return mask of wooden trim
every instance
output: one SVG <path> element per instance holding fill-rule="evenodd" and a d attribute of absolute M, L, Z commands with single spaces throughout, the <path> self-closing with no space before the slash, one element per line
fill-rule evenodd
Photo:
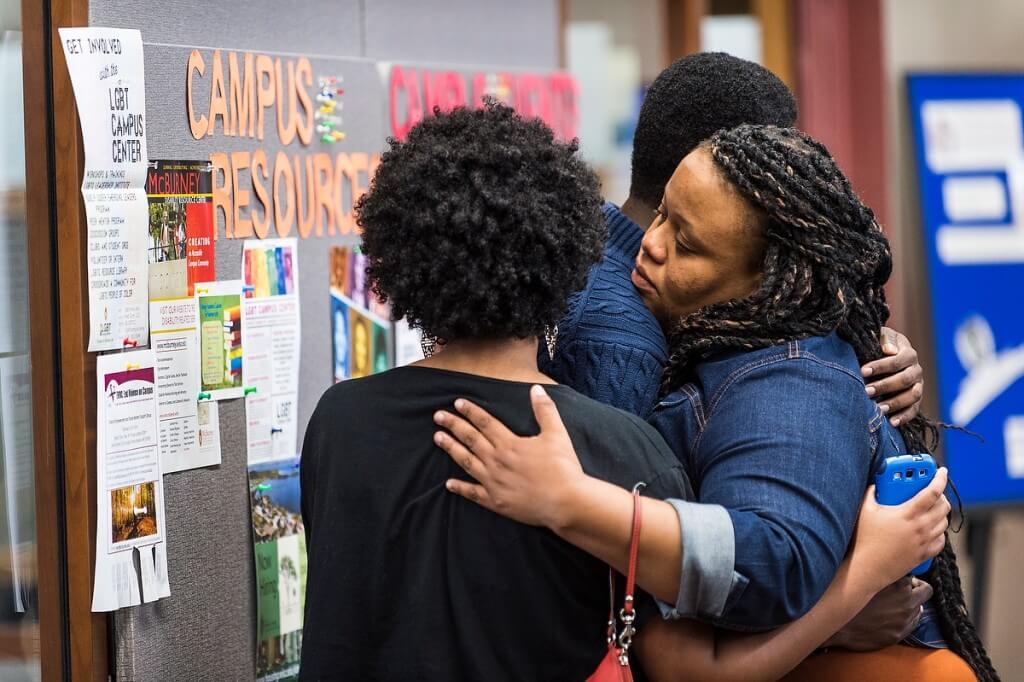
<path fill-rule="evenodd" d="M 680 58 L 700 51 L 701 47 L 700 35 L 702 18 L 707 14 L 707 0 L 664 0 L 666 60 L 666 64 L 670 64 Z"/>
<path fill-rule="evenodd" d="M 790 89 L 795 91 L 796 80 L 794 75 L 792 42 L 793 43 L 790 0 L 752 0 L 752 11 L 758 17 L 762 31 L 763 65 L 778 76 Z"/>
<path fill-rule="evenodd" d="M 80 191 L 84 166 L 84 151 L 72 87 L 57 28 L 88 25 L 88 0 L 51 0 L 51 21 L 50 42 L 53 81 L 52 85 L 54 150 L 53 173 L 55 186 L 56 254 L 58 276 L 60 363 L 59 385 L 62 413 L 68 614 L 70 646 L 68 666 L 71 680 L 102 680 L 108 677 L 107 642 L 107 615 L 90 611 L 94 576 L 96 518 L 95 357 L 86 351 L 89 331 L 86 256 L 87 226 Z"/>
<path fill-rule="evenodd" d="M 557 0 L 557 23 L 558 27 L 557 42 L 558 64 L 559 68 L 564 70 L 568 69 L 566 46 L 566 39 L 570 17 L 570 13 L 569 0 Z"/>
<path fill-rule="evenodd" d="M 63 646 L 66 639 L 63 598 L 63 545 L 59 462 L 56 438 L 57 418 L 54 397 L 56 355 L 54 349 L 53 251 L 50 208 L 48 125 L 47 66 L 45 55 L 49 45 L 43 4 L 35 0 L 22 0 L 23 81 L 26 160 L 26 218 L 28 271 L 34 275 L 28 278 L 29 312 L 29 337 L 31 341 L 32 395 L 37 544 L 36 572 L 39 613 L 39 646 L 42 680 L 62 680 L 65 662 Z"/>

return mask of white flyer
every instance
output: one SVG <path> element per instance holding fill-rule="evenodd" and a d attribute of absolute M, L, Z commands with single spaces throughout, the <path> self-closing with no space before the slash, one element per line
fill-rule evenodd
<path fill-rule="evenodd" d="M 395 366 L 400 367 L 424 359 L 422 336 L 419 330 L 411 328 L 404 317 L 395 323 Z"/>
<path fill-rule="evenodd" d="M 198 395 L 200 391 L 200 379 L 199 340 L 197 326 L 197 305 L 194 297 L 152 301 L 150 305 L 151 345 L 156 354 L 159 409 L 159 429 L 161 468 L 164 474 L 200 467 L 220 464 L 219 450 L 201 449 L 198 440 Z"/>
<path fill-rule="evenodd" d="M 31 398 L 31 369 L 28 355 L 0 358 L 0 427 L 2 431 L 2 466 L 6 522 L 6 538 L 9 546 L 15 610 L 24 612 L 29 601 L 33 573 L 35 537 L 35 506 L 33 472 L 33 440 Z"/>
<path fill-rule="evenodd" d="M 198 450 L 197 461 L 221 462 L 220 426 L 218 405 L 217 401 L 205 401 L 199 403 L 197 407 L 198 428 L 197 439 Z"/>
<path fill-rule="evenodd" d="M 148 280 L 146 248 L 148 221 L 148 202 L 145 186 L 148 164 L 145 130 L 145 95 L 142 38 L 138 30 L 91 27 L 83 28 L 60 28 L 59 32 L 76 99 L 85 151 L 85 165 L 82 189 L 88 225 L 88 250 L 87 254 L 90 330 L 89 351 L 101 351 L 148 344 Z"/>
<path fill-rule="evenodd" d="M 250 464 L 297 457 L 297 403 L 301 337 L 298 258 L 296 239 L 292 239 L 246 240 L 243 246 L 242 266 L 245 297 L 243 301 L 243 340 L 246 387 L 247 456 Z"/>
<path fill-rule="evenodd" d="M 134 549 L 139 548 L 141 562 L 156 556 L 149 549 L 165 540 L 164 504 L 159 449 L 156 355 L 152 348 L 124 353 L 97 356 L 97 501 L 96 572 L 92 611 L 109 611 L 140 603 L 139 581 L 133 560 Z M 166 554 L 162 553 L 164 566 L 153 566 L 153 574 L 166 580 Z M 164 593 L 167 588 L 159 584 L 155 593 Z"/>

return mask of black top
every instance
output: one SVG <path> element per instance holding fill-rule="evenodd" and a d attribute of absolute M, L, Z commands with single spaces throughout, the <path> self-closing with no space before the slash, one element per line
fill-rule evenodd
<path fill-rule="evenodd" d="M 336 384 L 324 394 L 310 421 L 304 441 L 301 471 L 302 514 L 307 536 L 308 568 L 301 679 L 395 681 L 521 680 L 562 682 L 586 679 L 604 656 L 609 599 L 607 566 L 544 529 L 515 523 L 446 491 L 445 479 L 467 475 L 432 443 L 433 413 L 463 396 L 477 402 L 522 436 L 538 433 L 527 393 L 530 385 L 429 368 L 405 367 L 370 377 Z M 644 480 L 648 497 L 693 497 L 681 466 L 655 430 L 640 419 L 587 398 L 564 386 L 548 386 L 586 472 L 627 488 Z M 638 621 L 658 612 L 653 601 L 645 595 L 637 595 Z"/>

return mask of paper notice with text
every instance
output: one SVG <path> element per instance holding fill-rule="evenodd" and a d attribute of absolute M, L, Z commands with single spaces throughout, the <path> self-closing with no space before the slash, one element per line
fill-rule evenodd
<path fill-rule="evenodd" d="M 161 551 L 163 565 L 155 565 L 154 545 L 162 545 L 165 539 L 164 501 L 159 452 L 158 407 L 155 351 L 148 349 L 126 353 L 97 356 L 97 503 L 96 572 L 92 611 L 109 611 L 140 603 L 139 579 L 134 564 L 134 550 L 138 548 L 141 562 L 147 562 L 148 576 L 154 576 L 148 597 L 168 592 L 166 581 L 166 554 Z"/>
<path fill-rule="evenodd" d="M 248 463 L 252 464 L 297 456 L 297 402 L 301 336 L 297 243 L 295 239 L 248 240 L 244 243 L 242 268 L 245 295 L 243 305 L 246 384 L 257 389 L 246 397 L 247 442 Z"/>
<path fill-rule="evenodd" d="M 81 190 L 85 205 L 88 228 L 87 257 L 90 329 L 88 351 L 99 351 L 148 344 L 148 281 L 146 249 L 148 206 L 145 186 L 148 162 L 145 129 L 145 97 L 142 38 L 138 30 L 92 27 L 58 29 L 76 99 L 85 151 L 85 166 Z"/>

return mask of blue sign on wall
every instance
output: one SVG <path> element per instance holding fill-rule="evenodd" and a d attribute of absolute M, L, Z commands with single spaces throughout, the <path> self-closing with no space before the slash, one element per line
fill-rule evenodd
<path fill-rule="evenodd" d="M 945 432 L 946 453 L 952 476 L 966 504 L 987 504 L 1024 501 L 1024 114 L 1024 75 L 911 75 L 908 80 L 911 112 L 916 146 L 920 196 L 931 285 L 931 299 L 943 420 L 983 436 L 984 442 L 967 434 L 951 430 Z"/>

